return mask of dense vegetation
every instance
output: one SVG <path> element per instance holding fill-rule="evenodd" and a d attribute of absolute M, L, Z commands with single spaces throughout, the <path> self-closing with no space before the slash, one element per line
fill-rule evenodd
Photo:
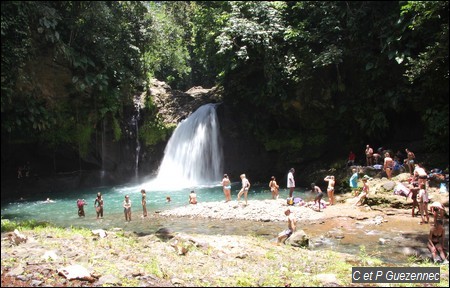
<path fill-rule="evenodd" d="M 133 97 L 147 88 L 152 77 L 165 81 L 173 88 L 183 90 L 198 85 L 209 87 L 220 85 L 225 88 L 225 101 L 236 109 L 246 130 L 265 146 L 266 150 L 284 153 L 285 159 L 297 159 L 300 154 L 313 156 L 338 147 L 344 152 L 355 145 L 362 148 L 366 142 L 380 144 L 398 141 L 425 140 L 428 151 L 448 151 L 449 71 L 448 1 L 324 1 L 170 1 L 3 1 L 1 5 L 2 73 L 1 84 L 1 125 L 2 145 L 39 142 L 55 150 L 62 145 L 69 146 L 83 158 L 105 121 L 112 123 L 117 141 L 124 135 L 123 113 L 133 105 Z M 146 109 L 149 113 L 147 127 L 159 127 L 157 113 L 149 98 Z M 165 134 L 156 129 L 146 129 L 155 133 L 150 144 L 163 140 Z"/>

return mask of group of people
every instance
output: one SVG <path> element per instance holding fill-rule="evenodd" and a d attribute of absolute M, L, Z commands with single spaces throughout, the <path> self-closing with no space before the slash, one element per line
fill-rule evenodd
<path fill-rule="evenodd" d="M 248 196 L 248 192 L 251 185 L 250 182 L 244 173 L 240 175 L 242 185 L 237 197 L 238 202 L 243 194 L 244 196 L 246 206 L 247 204 Z M 226 202 L 231 201 L 231 182 L 228 175 L 224 174 L 221 184 L 223 187 L 223 191 L 225 196 Z M 292 198 L 295 187 L 295 182 L 294 177 L 295 169 L 291 168 L 288 173 L 287 180 L 287 187 L 289 190 L 289 197 Z M 269 186 L 272 195 L 272 199 L 278 199 L 279 195 L 279 184 L 278 184 L 275 176 L 271 176 L 268 186 Z"/>
<path fill-rule="evenodd" d="M 245 205 L 247 205 L 248 197 L 248 192 L 251 185 L 245 174 L 240 174 L 241 182 L 241 188 L 237 196 L 237 200 L 240 201 L 241 196 L 244 196 L 245 201 Z M 326 176 L 323 181 L 328 182 L 327 189 L 327 193 L 329 200 L 329 205 L 334 205 L 335 203 L 334 191 L 335 191 L 335 176 Z M 289 190 L 289 195 L 288 199 L 291 199 L 293 202 L 293 193 L 296 188 L 294 174 L 296 169 L 291 168 L 287 175 L 287 187 Z M 229 178 L 228 174 L 224 174 L 221 184 L 223 186 L 223 190 L 225 197 L 225 202 L 231 201 L 231 182 Z M 280 187 L 277 181 L 275 176 L 271 176 L 268 186 L 270 189 L 272 197 L 275 200 L 279 198 L 279 189 Z M 320 212 L 320 203 L 323 196 L 321 189 L 313 183 L 312 184 L 313 192 L 316 192 L 317 194 L 314 201 L 318 206 Z"/>
<path fill-rule="evenodd" d="M 414 165 L 416 162 L 415 158 L 416 158 L 415 154 L 407 148 L 405 148 L 406 156 L 398 150 L 395 154 L 390 150 L 382 147 L 378 148 L 376 152 L 369 144 L 367 144 L 364 152 L 366 159 L 366 166 L 370 166 L 377 169 L 381 169 L 385 172 L 388 179 L 391 179 L 393 171 L 400 171 L 408 169 L 408 173 L 412 174 L 414 169 Z M 355 161 L 355 155 L 351 150 L 348 159 L 349 166 L 354 165 Z"/>
<path fill-rule="evenodd" d="M 103 218 L 104 200 L 101 192 L 98 192 L 96 197 L 94 201 L 94 206 L 98 220 L 99 219 Z M 122 205 L 124 210 L 125 221 L 130 222 L 131 220 L 131 201 L 129 195 L 125 195 L 124 200 Z M 145 189 L 141 189 L 141 202 L 143 210 L 143 214 L 142 217 L 147 217 L 148 214 L 146 204 L 147 206 L 146 193 Z M 85 217 L 84 205 L 87 205 L 85 199 L 77 199 L 78 217 Z"/>
<path fill-rule="evenodd" d="M 19 166 L 17 172 L 17 178 L 20 179 L 24 177 L 29 177 L 31 169 L 30 163 L 28 160 L 27 163 L 22 166 Z"/>
<path fill-rule="evenodd" d="M 251 185 L 249 180 L 247 179 L 246 174 L 245 175 L 244 173 L 240 175 L 242 185 L 240 191 L 239 191 L 237 196 L 237 200 L 240 201 L 241 196 L 244 195 L 245 203 L 246 206 L 248 203 L 248 192 L 250 188 Z M 225 202 L 227 202 L 231 201 L 231 182 L 228 175 L 224 174 L 221 184 L 223 186 L 223 190 L 225 197 Z M 274 185 L 278 186 L 275 180 Z"/>
<path fill-rule="evenodd" d="M 401 187 L 395 187 L 399 190 L 405 189 L 405 191 L 393 191 L 412 199 L 412 209 L 411 214 L 414 218 L 418 212 L 422 220 L 418 224 L 428 224 L 430 220 L 430 212 L 433 216 L 433 223 L 430 229 L 428 237 L 427 246 L 432 255 L 434 263 L 441 262 L 448 265 L 448 256 L 444 249 L 445 230 L 443 226 L 444 221 L 445 209 L 441 203 L 435 202 L 429 205 L 430 199 L 428 194 L 429 180 L 430 178 L 422 164 L 416 162 L 416 155 L 406 147 L 406 157 L 403 161 L 403 165 L 407 167 L 407 171 L 411 176 L 405 187 L 400 182 Z M 386 173 L 387 178 L 391 180 L 392 171 L 396 165 L 400 165 L 401 154 L 398 152 L 393 160 L 390 154 L 387 150 L 384 154 L 384 162 L 383 169 Z M 365 152 L 366 154 L 366 165 L 371 166 L 376 158 L 371 147 L 367 144 Z M 353 173 L 350 179 L 350 187 L 354 190 L 356 195 L 358 193 L 357 184 L 358 174 L 354 168 Z M 368 189 L 364 189 L 368 180 L 363 179 L 364 184 L 360 198 L 357 203 L 361 203 L 361 197 L 366 197 Z"/>

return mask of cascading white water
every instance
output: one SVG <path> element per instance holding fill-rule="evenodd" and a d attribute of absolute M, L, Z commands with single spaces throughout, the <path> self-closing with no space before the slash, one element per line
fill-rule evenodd
<path fill-rule="evenodd" d="M 223 154 L 218 120 L 216 112 L 216 108 L 217 104 L 205 104 L 199 108 L 187 118 L 178 124 L 166 147 L 164 157 L 160 166 L 158 175 L 153 184 L 160 188 L 181 188 L 217 184 L 221 181 L 223 163 Z"/>

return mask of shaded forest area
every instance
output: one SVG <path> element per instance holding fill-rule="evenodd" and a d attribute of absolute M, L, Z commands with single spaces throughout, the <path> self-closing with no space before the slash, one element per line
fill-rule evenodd
<path fill-rule="evenodd" d="M 90 169 L 101 169 L 102 155 L 92 152 L 92 147 L 101 145 L 101 136 L 107 124 L 114 141 L 132 142 L 136 136 L 149 154 L 160 152 L 174 128 L 162 123 L 151 96 L 146 98 L 138 135 L 131 135 L 128 120 L 130 112 L 135 110 L 135 96 L 149 89 L 150 80 L 154 78 L 166 82 L 174 89 L 185 91 L 194 86 L 223 87 L 223 99 L 241 125 L 240 131 L 223 131 L 228 135 L 245 133 L 283 164 L 280 170 L 321 159 L 329 160 L 328 166 L 336 159 L 344 159 L 350 150 L 356 152 L 360 160 L 366 143 L 375 148 L 382 146 L 394 149 L 420 149 L 422 154 L 435 153 L 446 156 L 429 165 L 448 166 L 449 72 L 448 1 L 260 1 L 6 1 L 1 2 L 2 69 L 1 96 L 2 178 L 30 159 L 44 163 L 50 172 Z M 54 164 L 64 157 L 67 168 Z"/>

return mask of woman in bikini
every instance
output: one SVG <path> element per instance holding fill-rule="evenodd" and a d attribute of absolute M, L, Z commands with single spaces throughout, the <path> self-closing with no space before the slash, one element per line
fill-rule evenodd
<path fill-rule="evenodd" d="M 272 199 L 278 199 L 279 193 L 279 185 L 277 184 L 275 176 L 273 176 L 272 175 L 271 180 L 269 183 L 269 187 L 271 191 L 272 195 Z"/>
<path fill-rule="evenodd" d="M 439 261 L 437 258 L 437 252 L 439 252 L 440 257 L 442 262 L 443 261 L 447 261 L 448 264 L 448 262 L 446 254 L 444 250 L 444 245 L 445 231 L 443 227 L 443 222 L 439 219 L 436 223 L 430 230 L 427 246 L 432 254 L 433 260 L 435 262 Z"/>
<path fill-rule="evenodd" d="M 103 198 L 100 191 L 99 193 L 98 191 L 97 196 L 97 197 L 94 202 L 94 206 L 96 210 L 97 218 L 97 219 L 102 218 L 103 218 L 103 208 L 104 202 Z"/>
<path fill-rule="evenodd" d="M 227 174 L 224 174 L 224 175 L 223 179 L 221 183 L 223 187 L 223 191 L 226 199 L 225 202 L 231 201 L 231 182 Z"/>
<path fill-rule="evenodd" d="M 248 179 L 247 179 L 245 174 L 241 174 L 240 177 L 242 180 L 242 187 L 237 196 L 238 203 L 242 194 L 244 194 L 245 202 L 245 206 L 247 206 L 247 202 L 248 192 L 250 187 L 250 183 Z"/>
<path fill-rule="evenodd" d="M 425 186 L 425 184 L 421 183 L 422 184 L 419 184 L 420 191 L 419 189 L 418 199 L 420 210 L 421 218 L 421 222 L 418 223 L 420 224 L 428 223 L 429 221 L 428 205 L 429 199 L 427 190 Z M 426 222 L 425 220 L 426 218 Z"/>
<path fill-rule="evenodd" d="M 324 179 L 324 181 L 328 182 L 327 193 L 330 205 L 334 205 L 335 203 L 334 192 L 335 180 L 334 176 L 326 176 Z"/>
<path fill-rule="evenodd" d="M 141 202 L 143 209 L 143 216 L 141 217 L 147 217 L 146 199 L 146 193 L 145 189 L 141 189 L 142 199 L 141 197 Z"/>
<path fill-rule="evenodd" d="M 131 202 L 129 198 L 129 195 L 126 195 L 123 204 L 125 220 L 126 221 L 130 222 L 131 220 Z"/>
<path fill-rule="evenodd" d="M 392 175 L 392 171 L 394 166 L 394 162 L 392 158 L 391 158 L 389 153 L 387 152 L 385 153 L 384 164 L 384 169 L 388 179 L 391 179 Z"/>
<path fill-rule="evenodd" d="M 364 202 L 367 197 L 367 196 L 369 192 L 369 187 L 367 181 L 369 180 L 366 178 L 364 178 L 362 179 L 363 183 L 362 191 L 357 201 L 354 205 L 355 206 L 359 206 L 363 205 Z"/>

